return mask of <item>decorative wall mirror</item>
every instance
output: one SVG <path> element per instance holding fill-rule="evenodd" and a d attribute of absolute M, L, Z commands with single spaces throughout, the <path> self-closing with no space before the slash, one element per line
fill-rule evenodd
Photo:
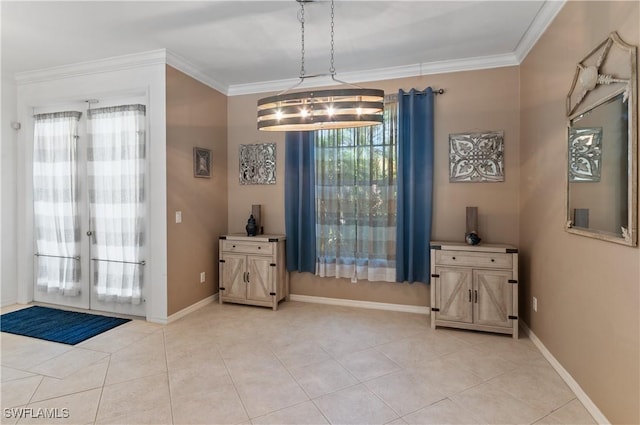
<path fill-rule="evenodd" d="M 637 246 L 638 235 L 637 194 L 638 190 L 637 111 L 637 70 L 636 47 L 626 44 L 614 31 L 578 64 L 571 88 L 567 96 L 568 136 L 567 209 L 567 232 L 632 246 Z"/>

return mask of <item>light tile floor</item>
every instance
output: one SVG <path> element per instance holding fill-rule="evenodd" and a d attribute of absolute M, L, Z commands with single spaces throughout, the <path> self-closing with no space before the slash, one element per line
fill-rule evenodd
<path fill-rule="evenodd" d="M 432 331 L 426 316 L 412 314 L 292 302 L 284 302 L 277 312 L 257 307 L 211 304 L 165 327 L 135 320 L 75 346 L 70 346 L 1 333 L 1 423 L 156 424 L 578 424 L 596 423 L 528 338 L 515 341 L 508 336 L 438 328 Z M 58 418 L 14 418 L 19 412 L 29 416 L 52 414 Z M 12 306 L 2 312 L 20 307 Z"/>

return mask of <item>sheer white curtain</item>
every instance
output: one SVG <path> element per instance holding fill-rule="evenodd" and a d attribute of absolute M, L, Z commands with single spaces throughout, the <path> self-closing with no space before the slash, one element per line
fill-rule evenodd
<path fill-rule="evenodd" d="M 92 242 L 93 283 L 100 301 L 139 304 L 142 300 L 143 263 L 145 236 L 145 192 L 144 188 L 145 166 L 145 105 L 125 105 L 113 107 L 88 110 L 89 137 L 88 154 L 89 201 L 93 235 Z"/>
<path fill-rule="evenodd" d="M 316 274 L 320 276 L 346 277 L 356 281 L 360 279 L 395 282 L 396 205 L 397 193 L 396 179 L 397 167 L 397 101 L 385 103 L 384 120 L 383 125 L 368 127 L 316 131 L 315 139 L 316 245 Z"/>
<path fill-rule="evenodd" d="M 78 210 L 77 136 L 78 123 L 81 113 L 73 111 L 34 115 L 33 192 L 34 220 L 37 259 L 37 268 L 36 287 L 41 291 L 56 292 L 66 296 L 76 296 L 80 294 L 80 232 Z"/>

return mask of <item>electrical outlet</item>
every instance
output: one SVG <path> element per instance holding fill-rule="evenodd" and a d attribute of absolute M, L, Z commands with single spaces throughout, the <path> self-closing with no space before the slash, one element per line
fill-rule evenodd
<path fill-rule="evenodd" d="M 200 283 L 204 283 L 205 281 L 205 272 L 201 272 L 200 275 Z"/>
<path fill-rule="evenodd" d="M 181 223 L 182 221 L 182 212 L 180 211 L 176 211 L 175 214 L 175 222 L 177 223 Z"/>
<path fill-rule="evenodd" d="M 532 305 L 534 313 L 535 312 L 537 312 L 537 306 L 538 308 L 537 302 L 537 298 L 535 297 L 533 297 L 533 301 Z"/>

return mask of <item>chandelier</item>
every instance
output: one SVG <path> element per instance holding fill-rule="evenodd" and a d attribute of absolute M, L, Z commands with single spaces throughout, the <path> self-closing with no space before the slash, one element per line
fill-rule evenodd
<path fill-rule="evenodd" d="M 331 0 L 331 49 L 329 74 L 306 75 L 304 64 L 304 2 L 310 0 L 295 0 L 300 4 L 301 40 L 301 68 L 299 82 L 292 87 L 276 95 L 260 99 L 257 104 L 257 129 L 263 131 L 302 131 L 360 127 L 381 124 L 383 120 L 384 96 L 384 90 L 363 88 L 337 79 L 334 64 L 334 1 Z M 303 83 L 305 79 L 319 77 L 329 75 L 335 83 L 348 87 L 333 89 L 290 92 Z"/>

